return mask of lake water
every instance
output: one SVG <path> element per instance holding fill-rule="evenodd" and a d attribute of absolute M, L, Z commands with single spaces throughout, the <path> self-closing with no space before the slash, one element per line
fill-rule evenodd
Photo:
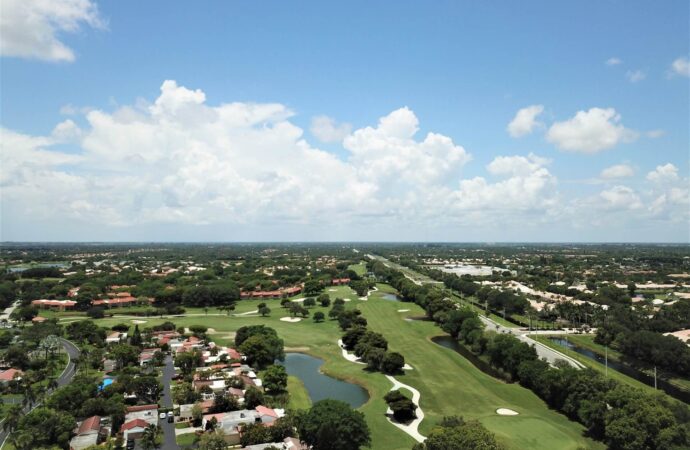
<path fill-rule="evenodd" d="M 298 377 L 304 384 L 310 396 L 312 403 L 325 399 L 334 399 L 344 401 L 354 408 L 358 408 L 368 401 L 369 397 L 367 391 L 358 385 L 336 379 L 322 373 L 319 368 L 323 365 L 323 360 L 301 353 L 287 353 L 285 359 L 282 363 L 285 367 L 288 374 Z"/>
<path fill-rule="evenodd" d="M 399 297 L 397 295 L 389 293 L 384 293 L 380 296 L 385 300 L 391 301 L 395 301 L 397 302 L 401 301 Z"/>
<path fill-rule="evenodd" d="M 626 364 L 615 361 L 609 359 L 608 364 L 609 368 L 613 369 L 652 387 L 654 386 L 654 377 Z M 550 337 L 549 339 L 555 343 L 586 357 L 605 365 L 605 357 L 588 349 L 580 347 L 562 338 Z M 686 403 L 690 403 L 690 392 L 681 389 L 671 384 L 664 380 L 657 378 L 657 388 L 664 391 L 669 395 Z"/>
<path fill-rule="evenodd" d="M 450 336 L 446 335 L 444 336 L 436 336 L 431 339 L 433 342 L 445 348 L 451 349 L 470 361 L 472 364 L 483 372 L 494 377 L 502 378 L 499 372 L 496 370 L 489 364 L 479 358 Z"/>

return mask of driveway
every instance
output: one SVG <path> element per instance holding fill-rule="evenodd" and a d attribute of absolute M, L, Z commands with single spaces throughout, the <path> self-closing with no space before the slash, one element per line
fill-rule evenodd
<path fill-rule="evenodd" d="M 175 374 L 175 371 L 172 356 L 166 355 L 165 364 L 162 371 L 162 377 L 163 391 L 161 399 L 161 403 L 162 407 L 171 409 L 173 408 L 173 404 L 170 385 L 171 381 Z M 162 450 L 178 450 L 179 448 L 176 442 L 175 423 L 168 423 L 167 420 L 159 420 L 159 425 L 163 432 L 163 443 L 161 447 Z"/>

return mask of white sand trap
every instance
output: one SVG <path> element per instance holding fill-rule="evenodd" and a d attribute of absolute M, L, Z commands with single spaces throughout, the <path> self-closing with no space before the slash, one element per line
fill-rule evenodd
<path fill-rule="evenodd" d="M 348 298 L 344 298 L 343 301 L 345 302 L 349 302 L 352 300 Z"/>
<path fill-rule="evenodd" d="M 509 416 L 514 416 L 519 414 L 519 413 L 513 410 L 505 408 L 500 408 L 496 410 L 496 412 L 498 415 Z"/>
<path fill-rule="evenodd" d="M 131 322 L 135 324 L 143 324 L 148 322 L 144 320 L 143 320 L 132 320 Z"/>
<path fill-rule="evenodd" d="M 242 313 L 232 314 L 235 316 L 243 316 L 247 315 L 256 314 L 260 311 L 257 310 L 253 310 L 255 311 L 249 311 Z"/>
<path fill-rule="evenodd" d="M 368 299 L 368 297 L 358 297 L 359 300 L 363 301 L 367 301 Z"/>
<path fill-rule="evenodd" d="M 411 310 L 407 309 L 402 309 L 398 310 L 398 312 L 408 312 Z"/>
<path fill-rule="evenodd" d="M 338 344 L 341 349 L 342 355 L 346 360 L 359 364 L 366 364 L 359 359 L 356 355 L 349 353 L 343 346 L 343 344 L 342 340 L 338 340 Z"/>
<path fill-rule="evenodd" d="M 292 300 L 291 299 L 292 302 L 299 303 L 304 302 L 305 298 L 300 298 Z"/>
<path fill-rule="evenodd" d="M 337 289 L 328 289 L 329 292 L 337 292 Z"/>
<path fill-rule="evenodd" d="M 298 322 L 299 322 L 303 319 L 299 318 L 287 317 L 284 317 L 280 318 L 281 321 L 293 323 Z"/>
<path fill-rule="evenodd" d="M 410 365 L 406 363 L 403 367 L 403 370 L 413 370 L 412 366 L 410 366 Z"/>

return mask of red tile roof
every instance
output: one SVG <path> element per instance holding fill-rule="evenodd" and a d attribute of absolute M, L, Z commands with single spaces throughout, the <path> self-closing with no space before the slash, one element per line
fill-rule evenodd
<path fill-rule="evenodd" d="M 24 373 L 20 370 L 12 368 L 11 368 L 4 371 L 0 372 L 0 381 L 10 381 L 14 379 L 15 375 L 20 376 Z"/>
<path fill-rule="evenodd" d="M 134 419 L 123 424 L 121 428 L 121 432 L 137 427 L 145 428 L 149 425 L 145 420 L 141 419 Z"/>
<path fill-rule="evenodd" d="M 71 300 L 54 300 L 41 299 L 37 300 L 33 300 L 30 304 L 35 305 L 59 306 L 71 307 L 74 306 L 78 302 Z"/>
<path fill-rule="evenodd" d="M 261 405 L 256 407 L 256 410 L 260 415 L 265 416 L 270 416 L 276 418 L 278 418 L 278 414 L 272 409 Z"/>
<path fill-rule="evenodd" d="M 127 412 L 136 412 L 140 411 L 153 410 L 158 408 L 158 404 L 150 404 L 148 405 L 139 405 L 127 407 Z"/>
<path fill-rule="evenodd" d="M 79 427 L 76 434 L 83 434 L 92 431 L 98 432 L 100 429 L 100 416 L 93 416 L 84 420 Z"/>

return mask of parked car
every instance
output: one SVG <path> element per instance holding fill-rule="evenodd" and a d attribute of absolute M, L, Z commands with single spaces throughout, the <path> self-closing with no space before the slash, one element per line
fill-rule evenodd
<path fill-rule="evenodd" d="M 170 410 L 167 414 L 167 418 L 169 423 L 173 423 L 174 421 L 174 413 L 171 411 Z"/>
<path fill-rule="evenodd" d="M 166 418 L 166 414 L 165 412 L 161 412 L 159 415 L 159 417 L 161 420 L 165 420 Z"/>

